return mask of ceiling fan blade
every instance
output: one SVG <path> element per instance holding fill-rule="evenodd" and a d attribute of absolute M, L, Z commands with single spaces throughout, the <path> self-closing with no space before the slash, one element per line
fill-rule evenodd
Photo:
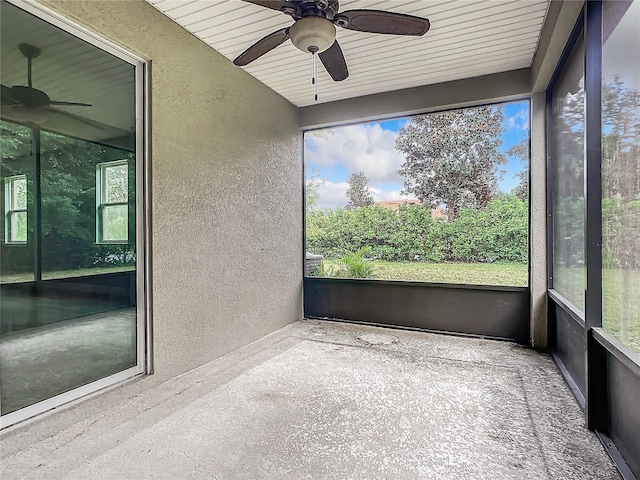
<path fill-rule="evenodd" d="M 345 58 L 337 40 L 336 40 L 330 48 L 318 54 L 319 57 L 325 68 L 334 81 L 341 81 L 346 79 L 349 75 L 349 74 Z"/>
<path fill-rule="evenodd" d="M 79 106 L 90 107 L 93 105 L 89 104 L 76 102 L 55 101 L 50 101 L 49 104 L 50 105 L 71 106 Z"/>
<path fill-rule="evenodd" d="M 285 7 L 290 6 L 289 2 L 285 0 L 244 0 L 245 2 L 254 4 L 263 7 L 279 11 L 282 11 L 282 8 Z"/>
<path fill-rule="evenodd" d="M 257 42 L 242 53 L 233 61 L 234 64 L 240 66 L 245 66 L 262 56 L 283 43 L 290 38 L 289 33 L 289 27 L 286 27 L 279 30 L 268 35 Z"/>
<path fill-rule="evenodd" d="M 406 35 L 420 36 L 425 34 L 430 28 L 430 23 L 428 19 L 410 15 L 378 10 L 350 10 L 339 13 L 334 19 L 334 23 L 346 29 L 364 32 L 383 34 Z"/>

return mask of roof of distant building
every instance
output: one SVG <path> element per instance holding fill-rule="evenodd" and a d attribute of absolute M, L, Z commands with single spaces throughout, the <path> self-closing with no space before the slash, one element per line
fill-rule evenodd
<path fill-rule="evenodd" d="M 399 205 L 418 205 L 422 202 L 418 199 L 401 199 L 399 200 L 388 200 L 376 202 L 379 205 L 383 207 L 388 208 L 395 210 L 399 209 Z"/>
<path fill-rule="evenodd" d="M 418 199 L 401 199 L 397 200 L 388 200 L 376 202 L 377 205 L 394 210 L 398 210 L 400 205 L 420 205 L 423 203 Z M 445 218 L 444 208 L 437 206 L 439 207 L 431 208 L 431 214 L 432 218 Z"/>

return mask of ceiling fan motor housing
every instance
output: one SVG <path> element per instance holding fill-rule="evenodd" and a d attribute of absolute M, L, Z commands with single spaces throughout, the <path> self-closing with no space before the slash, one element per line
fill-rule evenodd
<path fill-rule="evenodd" d="M 320 53 L 326 50 L 333 45 L 336 37 L 336 29 L 332 22 L 324 18 L 312 16 L 303 18 L 297 21 L 291 26 L 289 31 L 292 42 L 298 49 L 304 52 Z"/>
<path fill-rule="evenodd" d="M 316 55 L 334 81 L 344 81 L 349 75 L 347 64 L 341 48 L 336 38 L 336 26 L 349 30 L 370 33 L 390 35 L 422 36 L 430 29 L 429 19 L 390 11 L 370 9 L 356 9 L 339 12 L 339 0 L 243 0 L 246 2 L 291 16 L 295 22 L 292 26 L 281 28 L 259 40 L 234 59 L 233 63 L 239 66 L 245 66 L 271 51 L 290 39 L 296 48 L 306 53 L 310 51 L 314 56 L 314 82 L 315 78 Z"/>

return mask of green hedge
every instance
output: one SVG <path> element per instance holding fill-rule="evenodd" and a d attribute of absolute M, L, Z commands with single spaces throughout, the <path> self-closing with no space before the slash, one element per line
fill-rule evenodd
<path fill-rule="evenodd" d="M 391 261 L 473 262 L 494 263 L 527 263 L 527 239 L 528 211 L 527 204 L 511 194 L 491 201 L 486 209 L 479 210 L 467 209 L 460 212 L 458 218 L 451 222 L 431 218 L 431 208 L 423 205 L 412 205 L 402 206 L 396 211 L 376 205 L 350 210 L 323 210 L 311 213 L 307 218 L 307 251 L 333 258 L 339 257 L 367 246 L 372 247 L 368 256 Z"/>

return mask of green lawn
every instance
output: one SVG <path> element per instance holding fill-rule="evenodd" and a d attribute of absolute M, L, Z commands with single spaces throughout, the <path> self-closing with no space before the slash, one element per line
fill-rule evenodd
<path fill-rule="evenodd" d="M 640 270 L 626 269 L 604 268 L 603 273 L 603 328 L 618 338 L 624 344 L 640 354 Z M 586 275 L 584 267 L 556 267 L 554 282 L 555 289 L 581 311 L 584 311 L 584 291 L 586 284 Z"/>
<path fill-rule="evenodd" d="M 374 278 L 384 280 L 422 281 L 427 282 L 509 286 L 526 286 L 528 282 L 528 269 L 526 264 L 494 264 L 446 263 L 442 264 L 415 262 L 394 262 L 378 260 L 371 260 L 374 270 Z M 338 266 L 338 260 L 332 259 L 324 259 L 325 266 L 330 269 Z"/>
<path fill-rule="evenodd" d="M 640 354 L 640 271 L 628 269 L 603 269 L 603 327 L 619 339 L 623 343 Z"/>
<path fill-rule="evenodd" d="M 131 271 L 135 270 L 135 267 L 131 265 L 119 265 L 121 266 L 100 267 L 80 269 L 43 272 L 43 280 L 66 278 L 120 272 Z M 11 283 L 15 283 L 33 281 L 33 273 L 11 273 L 7 274 L 3 273 L 0 277 L 0 284 Z"/>

